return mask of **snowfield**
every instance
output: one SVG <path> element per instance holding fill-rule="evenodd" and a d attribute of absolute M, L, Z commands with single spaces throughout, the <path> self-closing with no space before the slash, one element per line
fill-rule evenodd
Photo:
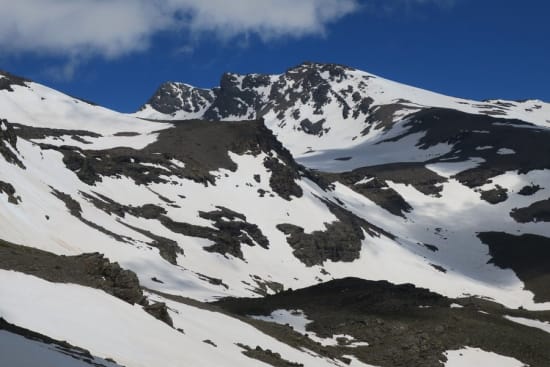
<path fill-rule="evenodd" d="M 335 333 L 328 339 L 306 330 L 311 321 L 301 307 L 280 307 L 266 316 L 238 316 L 201 304 L 225 297 L 259 297 L 348 277 L 411 284 L 454 299 L 444 306 L 450 312 L 470 312 L 471 306 L 453 298 L 477 297 L 504 306 L 498 326 L 515 326 L 523 333 L 549 333 L 550 296 L 544 286 L 550 276 L 546 259 L 550 235 L 550 166 L 544 138 L 550 135 L 550 104 L 534 100 L 522 102 L 495 100 L 481 102 L 440 95 L 340 66 L 306 63 L 277 76 L 224 74 L 224 84 L 233 88 L 198 89 L 183 83 L 166 83 L 136 114 L 123 114 L 96 106 L 32 82 L 14 83 L 0 92 L 0 250 L 5 241 L 64 257 L 96 252 L 136 274 L 147 300 L 163 303 L 174 328 L 149 314 L 140 304 L 130 304 L 102 290 L 62 281 L 55 283 L 11 269 L 22 259 L 0 259 L 0 317 L 9 323 L 91 352 L 90 360 L 72 358 L 56 347 L 0 328 L 0 365 L 14 367 L 42 364 L 72 367 L 95 365 L 107 367 L 260 366 L 283 362 L 290 366 L 367 366 L 353 350 L 368 350 L 377 340 L 355 340 L 352 333 Z M 519 367 L 526 365 L 517 359 L 465 346 L 461 349 L 446 351 L 446 367 L 478 366 Z M 276 327 L 286 324 L 323 352 L 314 351 L 284 339 Z M 253 319 L 272 324 L 271 334 L 253 326 Z M 539 319 L 518 316 L 517 312 L 541 311 Z M 214 121 L 180 121 L 203 118 Z"/>
<path fill-rule="evenodd" d="M 183 365 L 202 366 L 259 366 L 263 364 L 244 356 L 238 343 L 254 347 L 258 345 L 280 353 L 285 359 L 313 366 L 345 366 L 315 355 L 293 349 L 282 343 L 235 319 L 216 313 L 168 301 L 176 328 L 183 328 L 183 333 L 158 322 L 138 307 L 129 305 L 102 292 L 80 286 L 49 283 L 34 277 L 0 270 L 0 296 L 3 301 L 0 307 L 0 313 L 11 322 L 58 339 L 63 339 L 80 346 L 101 357 L 113 359 L 122 365 L 131 366 L 179 366 Z M 209 338 L 216 346 L 203 342 Z M 50 315 L 47 319 L 40 316 L 44 314 Z"/>

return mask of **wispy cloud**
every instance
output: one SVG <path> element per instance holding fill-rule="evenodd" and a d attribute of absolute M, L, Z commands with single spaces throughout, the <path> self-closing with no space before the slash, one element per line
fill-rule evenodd
<path fill-rule="evenodd" d="M 185 45 L 172 51 L 189 56 L 193 54 L 193 46 L 204 37 L 214 37 L 225 42 L 232 42 L 239 47 L 253 35 L 266 42 L 282 38 L 298 38 L 324 35 L 330 25 L 350 14 L 358 12 L 365 7 L 394 10 L 429 4 L 449 7 L 457 0 L 14 0 L 2 1 L 2 10 L 0 14 L 0 56 L 31 53 L 50 56 L 61 56 L 65 63 L 44 71 L 47 75 L 58 80 L 71 80 L 81 63 L 94 56 L 110 59 L 149 49 L 155 35 L 162 33 L 182 34 L 187 40 Z"/>
<path fill-rule="evenodd" d="M 3 2 L 0 14 L 0 46 L 2 54 L 33 52 L 68 56 L 70 58 L 96 55 L 113 58 L 133 52 L 148 49 L 153 35 L 163 31 L 184 33 L 198 38 L 204 33 L 225 39 L 241 35 L 254 34 L 265 40 L 283 37 L 300 37 L 323 34 L 328 24 L 360 9 L 358 0 L 149 0 L 18 0 Z"/>
<path fill-rule="evenodd" d="M 67 82 L 72 81 L 76 74 L 78 69 L 84 61 L 77 56 L 72 56 L 66 60 L 61 64 L 48 67 L 42 71 L 42 74 L 52 80 L 63 82 Z"/>

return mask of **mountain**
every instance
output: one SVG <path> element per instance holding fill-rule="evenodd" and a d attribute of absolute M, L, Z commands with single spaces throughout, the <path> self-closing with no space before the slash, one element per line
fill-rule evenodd
<path fill-rule="evenodd" d="M 136 114 L 122 114 L 61 93 L 31 81 L 0 72 L 0 338 L 0 362 L 25 366 L 22 350 L 42 350 L 44 360 L 71 356 L 76 365 L 119 366 L 462 366 L 483 361 L 496 366 L 549 366 L 550 320 L 550 225 L 550 104 L 540 101 L 469 101 L 428 92 L 339 65 L 304 63 L 280 75 L 223 75 L 219 87 L 207 90 L 180 83 L 165 83 Z"/>
<path fill-rule="evenodd" d="M 271 130 L 299 162 L 303 162 L 306 166 L 327 171 L 347 171 L 354 168 L 392 162 L 413 161 L 425 161 L 432 155 L 441 155 L 449 150 L 437 149 L 417 149 L 413 146 L 417 139 L 412 140 L 408 159 L 402 151 L 394 157 L 389 156 L 390 147 L 386 148 L 383 143 L 389 138 L 399 135 L 407 117 L 430 108 L 449 109 L 470 114 L 520 120 L 542 127 L 550 127 L 550 104 L 535 100 L 519 102 L 498 100 L 480 102 L 449 97 L 393 82 L 365 72 L 338 65 L 328 64 L 304 63 L 280 75 L 240 75 L 227 73 L 222 76 L 220 86 L 210 90 L 197 88 L 181 83 L 164 83 L 141 109 L 135 115 L 142 118 L 164 120 L 200 119 L 230 121 L 263 118 L 267 127 Z M 353 149 L 355 151 L 349 162 L 333 162 L 334 158 L 340 158 Z"/>

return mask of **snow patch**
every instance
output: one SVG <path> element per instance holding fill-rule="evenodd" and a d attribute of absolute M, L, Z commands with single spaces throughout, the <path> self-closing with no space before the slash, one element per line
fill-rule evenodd
<path fill-rule="evenodd" d="M 516 153 L 513 149 L 507 148 L 500 148 L 497 152 L 497 154 L 502 155 L 509 155 L 516 154 Z"/>
<path fill-rule="evenodd" d="M 528 367 L 528 366 L 514 358 L 503 356 L 492 352 L 488 352 L 478 348 L 473 348 L 468 347 L 458 350 L 448 351 L 444 354 L 447 358 L 447 362 L 445 363 L 445 367 L 471 367 L 475 366 L 492 367 Z"/>
<path fill-rule="evenodd" d="M 550 323 L 541 321 L 518 317 L 509 316 L 505 316 L 505 318 L 511 321 L 527 326 L 540 329 L 548 333 L 550 333 Z"/>
<path fill-rule="evenodd" d="M 485 161 L 483 158 L 475 157 L 468 160 L 460 162 L 445 162 L 430 164 L 425 167 L 429 169 L 444 177 L 449 178 L 463 171 L 469 170 L 477 167 Z"/>
<path fill-rule="evenodd" d="M 353 347 L 369 346 L 367 342 L 356 341 L 352 336 L 341 334 L 334 335 L 330 338 L 322 338 L 310 331 L 306 330 L 307 325 L 311 323 L 312 321 L 308 319 L 304 312 L 301 310 L 288 310 L 280 309 L 272 312 L 269 316 L 251 315 L 249 317 L 256 319 L 275 323 L 283 325 L 288 325 L 297 332 L 305 335 L 312 340 L 319 343 L 324 346 L 336 346 L 341 343 L 348 347 L 355 348 Z"/>

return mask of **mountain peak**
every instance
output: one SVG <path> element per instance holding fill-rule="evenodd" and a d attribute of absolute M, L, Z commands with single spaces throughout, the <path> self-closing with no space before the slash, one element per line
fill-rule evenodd
<path fill-rule="evenodd" d="M 295 136 L 288 148 L 299 157 L 307 152 L 359 145 L 387 131 L 394 125 L 402 124 L 408 115 L 429 108 L 447 108 L 469 113 L 528 121 L 540 126 L 548 126 L 550 106 L 544 103 L 521 103 L 499 100 L 482 102 L 447 96 L 398 83 L 344 65 L 306 61 L 288 69 L 284 74 L 248 74 L 224 73 L 220 80 L 220 85 L 210 90 L 196 90 L 185 84 L 181 86 L 174 84 L 159 90 L 136 116 L 161 120 L 202 118 L 210 120 L 240 120 L 265 118 L 266 125 L 278 135 L 282 134 Z"/>
<path fill-rule="evenodd" d="M 146 110 L 148 105 L 153 109 L 167 115 L 175 115 L 176 112 L 181 111 L 188 114 L 197 114 L 202 112 L 213 100 L 213 95 L 210 90 L 197 88 L 185 83 L 177 82 L 165 82 L 159 87 L 155 93 L 149 100 L 146 105 L 141 108 L 140 111 Z"/>
<path fill-rule="evenodd" d="M 441 366 L 447 353 L 469 345 L 534 367 L 550 365 L 549 335 L 550 282 L 550 149 L 550 106 L 541 102 L 469 101 L 421 90 L 338 65 L 310 63 L 277 75 L 225 73 L 216 89 L 199 89 L 184 83 L 163 83 L 140 115 L 156 116 L 165 121 L 149 121 L 88 104 L 43 86 L 4 76 L 6 90 L 0 90 L 0 315 L 0 351 L 0 365 L 15 365 L 5 360 L 24 348 L 11 348 L 6 337 L 49 345 L 45 350 L 72 353 L 95 366 L 256 366 L 262 362 L 278 366 Z M 39 362 L 22 365 L 61 364 Z"/>
<path fill-rule="evenodd" d="M 323 71 L 326 70 L 341 70 L 352 71 L 356 69 L 350 67 L 342 64 L 332 63 L 327 63 L 312 61 L 305 61 L 297 65 L 288 69 L 287 72 L 297 71 L 301 70 L 310 69 L 314 69 Z"/>

